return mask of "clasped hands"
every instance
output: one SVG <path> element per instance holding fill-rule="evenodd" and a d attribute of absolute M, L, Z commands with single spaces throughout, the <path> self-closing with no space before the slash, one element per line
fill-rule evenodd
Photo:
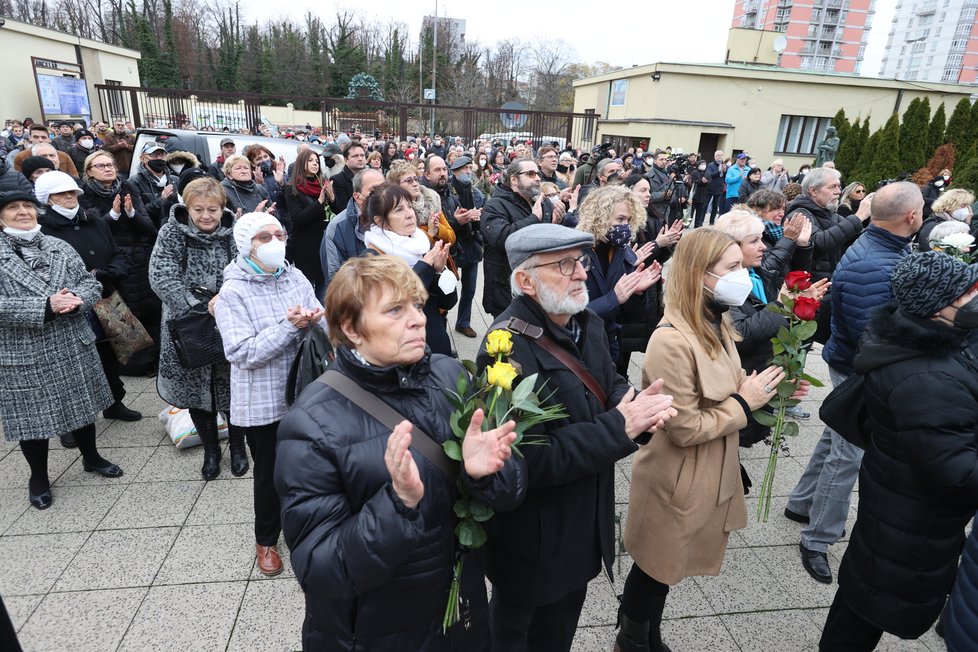
<path fill-rule="evenodd" d="M 314 309 L 306 309 L 299 305 L 287 308 L 286 319 L 297 328 L 302 329 L 319 321 L 323 316 L 324 312 L 322 308 L 318 307 Z"/>
<path fill-rule="evenodd" d="M 634 439 L 646 431 L 653 433 L 663 426 L 670 418 L 674 417 L 679 413 L 672 406 L 673 396 L 659 393 L 664 385 L 664 379 L 658 379 L 640 392 L 636 393 L 634 388 L 630 388 L 623 397 L 616 408 L 625 418 L 625 433 L 630 439 Z"/>

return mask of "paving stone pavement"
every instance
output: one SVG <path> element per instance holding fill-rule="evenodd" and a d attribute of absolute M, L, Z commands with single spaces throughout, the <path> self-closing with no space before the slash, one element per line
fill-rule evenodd
<path fill-rule="evenodd" d="M 27 464 L 13 443 L 0 442 L 0 591 L 27 652 L 112 651 L 299 651 L 304 600 L 281 543 L 287 570 L 277 578 L 264 578 L 254 565 L 250 475 L 235 479 L 230 473 L 226 448 L 219 479 L 205 484 L 200 477 L 201 449 L 177 450 L 171 444 L 156 416 L 165 405 L 155 391 L 155 379 L 127 378 L 127 403 L 145 415 L 140 423 L 98 420 L 100 452 L 126 470 L 123 479 L 110 480 L 82 472 L 79 454 L 52 442 L 49 466 L 56 503 L 43 513 L 27 505 Z M 686 579 L 670 592 L 663 626 L 664 638 L 675 652 L 789 652 L 814 650 L 836 587 L 814 583 L 802 568 L 797 548 L 799 526 L 780 516 L 788 493 L 800 476 L 822 429 L 815 416 L 803 423 L 789 455 L 780 461 L 769 523 L 755 522 L 756 497 L 748 497 L 749 526 L 732 535 L 720 577 Z M 576 652 L 610 651 L 615 635 L 616 596 L 632 563 L 623 551 L 616 564 L 614 585 L 603 575 L 592 581 L 573 648 Z M 944 650 L 943 642 L 931 631 L 916 642 L 885 636 L 879 651 Z M 623 519 L 627 510 L 630 459 L 618 463 L 617 510 Z M 755 483 L 762 475 L 767 451 L 760 445 L 740 453 Z M 453 332 L 454 312 L 449 327 L 461 357 L 473 359 L 479 342 Z M 478 296 L 472 326 L 482 334 L 491 323 L 479 308 Z M 811 356 L 808 371 L 827 380 L 827 368 L 817 355 Z M 836 572 L 847 543 L 843 541 L 830 549 L 830 563 Z M 825 390 L 817 390 L 802 406 L 814 415 Z M 634 354 L 630 370 L 632 383 L 639 383 L 641 354 Z M 855 516 L 854 503 L 847 528 L 850 532 Z"/>

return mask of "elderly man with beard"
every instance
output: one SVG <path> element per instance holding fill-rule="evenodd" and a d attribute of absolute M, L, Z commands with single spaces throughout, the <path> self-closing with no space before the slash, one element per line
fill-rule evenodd
<path fill-rule="evenodd" d="M 560 202 L 554 204 L 544 200 L 540 191 L 539 171 L 535 162 L 528 158 L 516 158 L 502 173 L 499 184 L 483 210 L 480 226 L 485 246 L 484 257 L 484 275 L 483 306 L 486 312 L 494 316 L 498 315 L 508 306 L 511 299 L 510 282 L 511 269 L 507 258 L 505 246 L 510 235 L 525 227 L 543 222 L 561 223 L 566 211 Z"/>
<path fill-rule="evenodd" d="M 868 204 L 853 215 L 842 217 L 836 212 L 841 194 L 840 172 L 825 167 L 813 169 L 802 181 L 802 193 L 789 203 L 785 211 L 788 220 L 796 213 L 805 214 L 813 223 L 811 242 L 814 248 L 811 271 L 813 281 L 830 278 L 846 250 L 859 236 L 870 217 Z M 817 342 L 824 344 L 828 341 L 831 329 L 831 301 L 823 301 L 818 316 L 818 330 L 815 336 Z"/>
<path fill-rule="evenodd" d="M 604 566 L 610 577 L 616 552 L 614 541 L 614 463 L 636 451 L 659 426 L 676 414 L 670 396 L 660 394 L 661 379 L 637 394 L 614 369 L 601 318 L 588 310 L 587 271 L 591 259 L 586 253 L 593 245 L 592 235 L 553 224 L 529 225 L 505 241 L 514 298 L 492 326 L 513 331 L 511 361 L 519 365 L 521 379 L 539 373 L 538 388 L 551 404 L 561 404 L 567 416 L 529 431 L 527 437 L 542 437 L 547 445 L 527 445 L 514 460 L 523 467 L 529 482 L 525 501 L 513 511 L 497 514 L 488 524 L 487 575 L 493 585 L 490 624 L 493 650 L 510 652 L 535 651 L 559 652 L 570 649 L 588 585 Z M 477 362 L 482 369 L 494 361 L 483 353 Z"/>

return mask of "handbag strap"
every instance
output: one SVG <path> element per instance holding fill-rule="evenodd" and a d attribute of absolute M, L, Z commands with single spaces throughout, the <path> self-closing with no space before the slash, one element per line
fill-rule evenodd
<path fill-rule="evenodd" d="M 581 363 L 555 342 L 545 335 L 542 328 L 515 317 L 511 317 L 504 327 L 511 332 L 525 336 L 552 355 L 577 377 L 585 386 L 600 402 L 602 406 L 606 405 L 607 397 L 597 380 L 587 370 Z"/>
<path fill-rule="evenodd" d="M 369 415 L 393 431 L 398 424 L 407 419 L 396 410 L 371 393 L 365 390 L 351 378 L 334 370 L 327 370 L 316 381 L 331 387 L 363 410 Z M 458 477 L 459 465 L 448 457 L 441 446 L 419 427 L 412 423 L 412 447 L 437 467 L 453 481 Z"/>

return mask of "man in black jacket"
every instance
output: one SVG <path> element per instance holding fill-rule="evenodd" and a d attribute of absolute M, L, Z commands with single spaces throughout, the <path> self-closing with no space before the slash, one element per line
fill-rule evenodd
<path fill-rule="evenodd" d="M 610 577 L 614 554 L 614 462 L 634 452 L 650 433 L 675 414 L 670 396 L 658 394 L 661 380 L 637 394 L 615 370 L 601 318 L 587 309 L 586 265 L 591 260 L 584 252 L 593 246 L 592 235 L 553 224 L 531 225 L 506 241 L 506 252 L 513 269 L 513 299 L 492 328 L 511 328 L 526 334 L 514 334 L 510 360 L 519 364 L 521 378 L 540 373 L 537 389 L 544 395 L 555 392 L 549 402 L 562 405 L 567 416 L 529 432 L 527 437 L 542 436 L 547 445 L 526 445 L 514 460 L 525 469 L 528 485 L 527 497 L 516 510 L 498 514 L 488 523 L 487 575 L 494 587 L 490 608 L 490 627 L 494 651 L 569 651 L 590 580 L 600 573 L 602 562 Z M 575 372 L 532 337 L 540 333 L 587 372 Z M 584 384 L 588 372 L 600 392 L 602 399 Z M 481 369 L 495 361 L 484 353 L 477 361 Z"/>
<path fill-rule="evenodd" d="M 148 215 L 155 226 L 160 229 L 170 215 L 163 215 L 163 204 L 175 191 L 175 187 L 178 181 L 176 177 L 168 173 L 169 168 L 166 159 L 166 151 L 164 147 L 155 141 L 150 141 L 143 146 L 140 154 L 139 163 L 136 173 L 124 182 L 125 187 L 140 197 Z"/>
<path fill-rule="evenodd" d="M 335 199 L 330 204 L 333 213 L 337 214 L 346 209 L 349 201 L 353 195 L 353 178 L 358 172 L 366 167 L 366 148 L 358 141 L 351 141 L 344 152 L 345 160 L 345 166 L 341 171 L 331 177 Z"/>
<path fill-rule="evenodd" d="M 667 172 L 668 153 L 661 149 L 655 151 L 652 166 L 645 175 L 649 182 L 651 195 L 648 209 L 658 217 L 667 219 L 667 224 L 671 225 L 675 218 L 679 215 L 676 188 L 674 184 L 675 174 Z"/>
<path fill-rule="evenodd" d="M 725 194 L 725 180 L 726 166 L 723 161 L 723 151 L 717 150 L 714 155 L 714 160 L 707 165 L 706 175 L 709 182 L 707 186 L 707 192 L 710 204 L 709 210 L 710 216 L 709 224 L 712 225 L 715 221 L 723 205 Z"/>

